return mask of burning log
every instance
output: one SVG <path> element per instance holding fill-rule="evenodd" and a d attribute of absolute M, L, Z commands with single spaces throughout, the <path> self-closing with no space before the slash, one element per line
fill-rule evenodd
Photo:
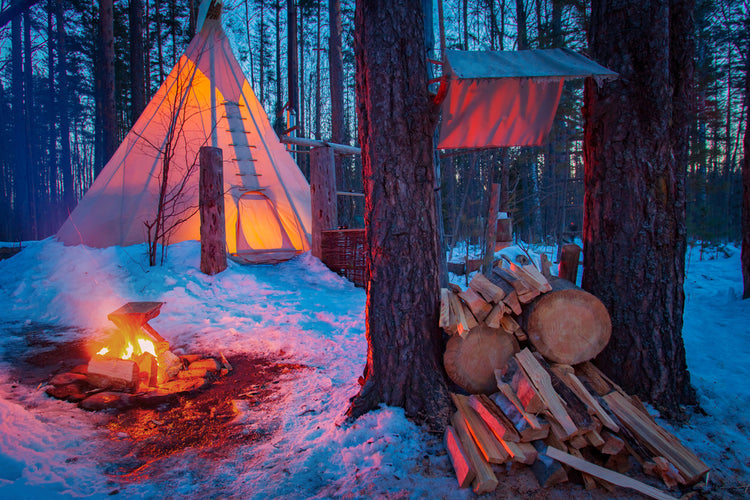
<path fill-rule="evenodd" d="M 101 388 L 110 389 L 114 391 L 129 392 L 133 392 L 137 387 L 140 380 L 140 371 L 136 362 L 131 360 L 115 359 L 101 359 L 93 358 L 88 365 L 88 380 L 90 384 Z"/>

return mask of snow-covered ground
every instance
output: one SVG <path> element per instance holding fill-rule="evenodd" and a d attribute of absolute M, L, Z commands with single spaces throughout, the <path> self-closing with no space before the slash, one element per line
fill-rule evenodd
<path fill-rule="evenodd" d="M 356 393 L 366 354 L 364 314 L 365 292 L 329 271 L 308 254 L 276 266 L 242 266 L 231 262 L 225 272 L 210 278 L 199 271 L 199 243 L 187 242 L 171 246 L 166 266 L 150 268 L 145 265 L 144 247 L 93 249 L 64 246 L 50 239 L 31 243 L 19 254 L 0 263 L 0 498 L 109 497 L 112 492 L 124 497 L 259 498 L 470 498 L 471 492 L 456 490 L 452 468 L 439 440 L 411 424 L 399 409 L 383 408 L 347 425 L 343 417 L 349 398 Z M 9 361 L 25 343 L 22 332 L 34 328 L 54 341 L 96 338 L 111 327 L 106 315 L 127 301 L 165 301 L 161 315 L 150 323 L 179 351 L 269 354 L 313 368 L 282 377 L 278 397 L 264 406 L 243 408 L 236 425 L 258 426 L 272 418 L 276 423 L 267 440 L 236 447 L 232 456 L 207 462 L 196 452 L 170 457 L 171 472 L 129 483 L 118 482 L 106 473 L 104 447 L 110 437 L 102 425 L 107 415 L 85 412 L 71 404 L 49 398 L 42 387 L 27 386 L 14 380 Z M 686 426 L 671 429 L 713 467 L 708 488 L 714 498 L 736 494 L 736 486 L 750 484 L 750 417 L 744 408 L 750 400 L 750 301 L 742 301 L 739 250 L 731 249 L 731 257 L 699 262 L 697 251 L 689 255 L 684 336 L 690 370 L 705 415 L 692 415 Z"/>

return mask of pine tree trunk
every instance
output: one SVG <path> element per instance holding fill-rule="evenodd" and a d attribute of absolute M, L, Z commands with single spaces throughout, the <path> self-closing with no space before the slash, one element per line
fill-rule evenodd
<path fill-rule="evenodd" d="M 76 195 L 74 189 L 73 171 L 71 159 L 70 136 L 70 122 L 68 104 L 67 50 L 66 41 L 67 36 L 64 19 L 63 0 L 56 0 L 56 15 L 58 58 L 58 116 L 60 140 L 61 145 L 58 168 L 62 172 L 63 182 L 62 198 L 63 202 L 63 214 L 72 210 L 76 202 Z"/>
<path fill-rule="evenodd" d="M 100 0 L 99 24 L 100 34 L 99 44 L 101 56 L 100 62 L 102 99 L 101 114 L 103 133 L 103 161 L 100 169 L 108 162 L 117 147 L 117 121 L 115 99 L 114 33 L 113 28 L 113 0 Z"/>
<path fill-rule="evenodd" d="M 299 74 L 298 51 L 297 26 L 297 10 L 295 0 L 287 0 L 287 63 L 288 107 L 290 114 L 292 114 L 295 120 L 299 120 L 299 101 L 298 78 Z"/>
<path fill-rule="evenodd" d="M 348 414 L 355 418 L 383 403 L 404 408 L 406 415 L 435 429 L 443 429 L 449 418 L 449 405 L 442 367 L 443 340 L 437 322 L 439 295 L 438 267 L 440 263 L 434 185 L 433 140 L 436 112 L 427 93 L 427 75 L 424 48 L 424 26 L 421 0 L 358 0 L 355 13 L 356 90 L 365 197 L 366 258 L 370 277 L 367 287 L 367 324 L 368 356 L 363 387 L 353 399 Z"/>
<path fill-rule="evenodd" d="M 517 46 L 518 50 L 528 50 L 527 25 L 527 18 L 524 6 L 524 0 L 516 0 L 517 35 Z"/>
<path fill-rule="evenodd" d="M 25 145 L 27 171 L 26 176 L 26 185 L 22 187 L 26 190 L 29 207 L 27 226 L 27 234 L 29 238 L 37 240 L 40 236 L 37 218 L 38 209 L 37 202 L 37 191 L 39 176 L 37 151 L 39 151 L 39 134 L 32 129 L 32 117 L 34 117 L 34 95 L 32 63 L 31 20 L 30 7 L 24 10 L 23 18 L 24 28 L 24 101 L 25 109 L 24 113 L 25 119 L 24 123 L 26 140 Z"/>
<path fill-rule="evenodd" d="M 679 405 L 696 402 L 685 360 L 682 330 L 685 230 L 683 182 L 673 152 L 670 131 L 673 109 L 670 88 L 670 59 L 669 6 L 667 0 L 629 0 L 614 7 L 607 1 L 595 0 L 592 5 L 590 51 L 595 60 L 620 74 L 620 78 L 598 88 L 590 79 L 586 84 L 584 113 L 585 205 L 584 234 L 584 268 L 582 287 L 602 300 L 611 314 L 613 327 L 611 342 L 597 360 L 600 367 L 627 390 L 650 401 L 670 416 L 679 416 Z"/>
<path fill-rule="evenodd" d="M 131 88 L 131 125 L 133 125 L 145 107 L 144 49 L 143 48 L 143 5 L 142 0 L 129 0 L 130 52 Z"/>
<path fill-rule="evenodd" d="M 331 107 L 331 141 L 342 145 L 345 141 L 344 120 L 344 103 L 342 39 L 342 24 L 340 0 L 329 0 L 328 4 L 329 26 L 328 54 L 329 64 L 329 76 Z M 343 196 L 339 198 L 338 205 L 339 223 L 350 224 L 350 214 L 347 203 Z M 336 182 L 337 190 L 344 191 L 344 175 L 341 155 L 336 155 Z"/>
<path fill-rule="evenodd" d="M 13 185 L 14 190 L 15 236 L 19 241 L 28 237 L 26 228 L 27 224 L 27 217 L 30 210 L 27 186 L 27 159 L 25 147 L 26 139 L 24 104 L 24 91 L 22 51 L 22 17 L 19 13 L 11 20 L 11 59 L 12 65 L 11 78 L 13 121 L 14 180 Z"/>

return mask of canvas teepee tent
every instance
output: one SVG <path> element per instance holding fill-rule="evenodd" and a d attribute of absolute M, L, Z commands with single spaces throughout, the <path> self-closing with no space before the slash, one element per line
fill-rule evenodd
<path fill-rule="evenodd" d="M 310 190 L 307 182 L 292 158 L 277 138 L 265 113 L 233 55 L 219 18 L 220 4 L 219 8 L 210 9 L 203 26 L 107 164 L 57 234 L 57 238 L 67 244 L 83 244 L 95 247 L 136 244 L 147 241 L 146 223 L 154 222 L 160 197 L 166 200 L 167 226 L 180 221 L 169 236 L 170 243 L 199 238 L 200 224 L 198 212 L 199 150 L 201 146 L 220 147 L 223 151 L 227 251 L 248 262 L 273 262 L 286 259 L 309 248 L 311 225 Z M 166 190 L 160 190 L 166 170 Z"/>

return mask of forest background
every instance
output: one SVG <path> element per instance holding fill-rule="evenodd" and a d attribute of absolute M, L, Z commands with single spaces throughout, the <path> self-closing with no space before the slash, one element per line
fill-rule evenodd
<path fill-rule="evenodd" d="M 195 33 L 197 6 L 195 0 L 144 0 L 87 2 L 80 0 L 0 0 L 0 215 L 0 242 L 39 239 L 54 234 L 108 160 Z M 358 136 L 354 100 L 353 1 L 277 0 L 226 0 L 222 21 L 245 74 L 279 133 L 287 129 L 285 110 L 296 110 L 298 135 L 354 145 Z M 502 184 L 501 208 L 512 216 L 517 236 L 527 243 L 553 244 L 576 236 L 583 223 L 583 81 L 567 81 L 547 145 L 536 147 L 514 147 L 477 151 L 441 151 L 443 222 L 448 245 L 467 240 L 478 244 L 484 233 L 490 184 Z M 695 102 L 687 179 L 687 225 L 689 240 L 706 245 L 740 240 L 742 188 L 741 163 L 747 101 L 746 80 L 750 18 L 747 0 L 696 0 L 695 16 Z M 567 47 L 586 54 L 590 3 L 576 0 L 444 0 L 443 5 L 447 49 L 504 50 Z M 341 191 L 362 192 L 361 164 L 358 157 L 343 160 L 337 181 Z M 339 197 L 339 224 L 362 228 L 363 197 Z M 308 155 L 296 155 L 304 175 L 309 175 Z M 437 7 L 433 9 L 432 43 L 438 39 Z M 436 42 L 433 59 L 441 59 Z M 433 77 L 440 75 L 440 66 L 435 64 Z"/>

